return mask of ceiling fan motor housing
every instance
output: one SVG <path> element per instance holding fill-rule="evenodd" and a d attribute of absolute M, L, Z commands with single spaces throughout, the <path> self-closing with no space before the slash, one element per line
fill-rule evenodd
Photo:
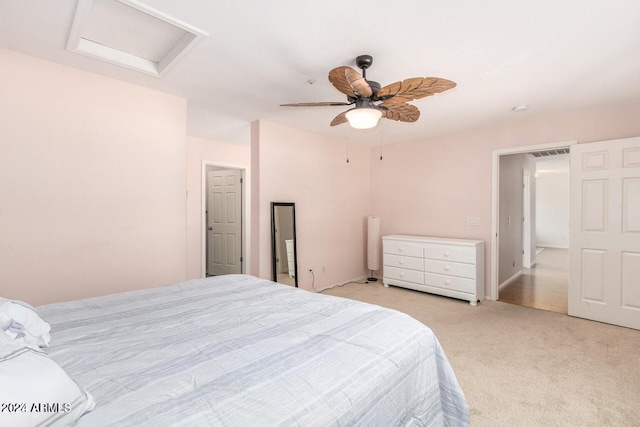
<path fill-rule="evenodd" d="M 381 87 L 380 83 L 373 81 L 367 80 L 371 88 L 373 93 L 371 97 L 372 100 L 377 100 L 377 94 Z"/>

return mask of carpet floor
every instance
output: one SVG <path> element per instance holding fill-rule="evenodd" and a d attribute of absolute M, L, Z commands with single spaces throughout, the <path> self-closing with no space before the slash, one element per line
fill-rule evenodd
<path fill-rule="evenodd" d="M 470 406 L 471 426 L 640 426 L 640 331 L 572 317 L 562 314 L 494 301 L 482 301 L 476 308 L 463 301 L 395 287 L 385 288 L 378 282 L 369 284 L 351 283 L 322 293 L 363 301 L 387 307 L 409 314 L 429 327 L 434 331 L 446 353 Z"/>

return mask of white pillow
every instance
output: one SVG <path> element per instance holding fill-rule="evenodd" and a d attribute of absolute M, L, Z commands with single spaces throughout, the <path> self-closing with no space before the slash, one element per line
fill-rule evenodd
<path fill-rule="evenodd" d="M 57 426 L 68 426 L 76 422 L 78 418 L 95 406 L 94 398 L 67 375 L 63 369 L 43 352 L 13 340 L 5 334 L 0 334 L 0 404 L 0 425 L 21 427 L 38 425 Z"/>
<path fill-rule="evenodd" d="M 2 299 L 0 301 L 0 329 L 3 329 L 11 337 L 16 340 L 21 340 L 28 345 L 38 347 L 48 347 L 50 340 L 50 333 L 51 327 L 37 312 L 31 305 L 20 301 L 13 301 Z"/>

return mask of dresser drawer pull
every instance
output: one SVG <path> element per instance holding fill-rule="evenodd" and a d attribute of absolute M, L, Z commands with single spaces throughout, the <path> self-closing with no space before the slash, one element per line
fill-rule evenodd
<path fill-rule="evenodd" d="M 404 250 L 404 248 L 403 247 L 399 247 L 398 250 L 399 252 L 403 252 Z"/>
<path fill-rule="evenodd" d="M 444 283 L 445 283 L 445 285 L 449 286 L 451 284 L 450 280 L 446 279 Z"/>
<path fill-rule="evenodd" d="M 399 275 L 400 277 L 404 277 L 405 275 L 405 273 L 404 272 L 400 272 Z"/>
<path fill-rule="evenodd" d="M 452 254 L 448 251 L 446 251 L 444 254 L 445 257 L 448 257 Z"/>
<path fill-rule="evenodd" d="M 399 260 L 399 264 L 402 265 L 406 262 L 403 260 Z"/>
<path fill-rule="evenodd" d="M 444 268 L 445 271 L 450 271 L 451 267 L 450 269 L 450 266 L 446 265 Z"/>

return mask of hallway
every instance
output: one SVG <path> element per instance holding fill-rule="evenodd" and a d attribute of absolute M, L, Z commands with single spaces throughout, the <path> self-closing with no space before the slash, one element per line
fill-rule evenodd
<path fill-rule="evenodd" d="M 537 263 L 532 269 L 523 268 L 521 276 L 505 288 L 499 292 L 499 301 L 565 314 L 568 312 L 568 249 L 544 248 L 536 254 Z"/>

